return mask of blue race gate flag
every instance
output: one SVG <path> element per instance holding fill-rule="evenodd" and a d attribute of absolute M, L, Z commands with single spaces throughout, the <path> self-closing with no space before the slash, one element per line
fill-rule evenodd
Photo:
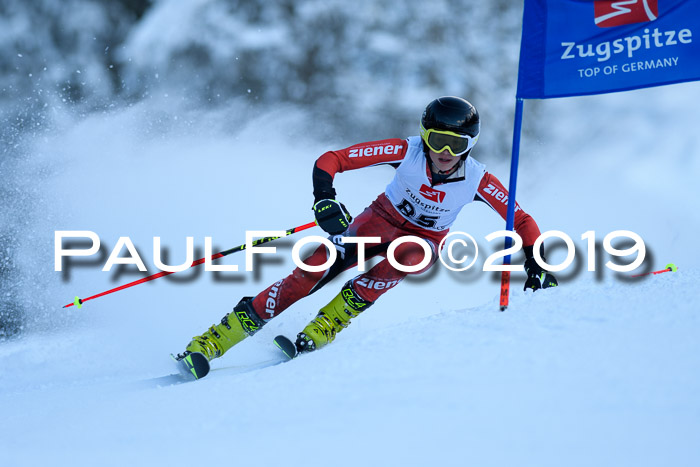
<path fill-rule="evenodd" d="M 700 79 L 700 0 L 525 0 L 517 95 L 518 98 L 548 98 L 614 92 Z"/>
<path fill-rule="evenodd" d="M 524 99 L 541 99 L 613 92 L 689 81 L 700 80 L 700 0 L 525 0 L 516 101 L 506 229 L 513 231 L 521 127 Z M 501 283 L 500 310 L 505 310 L 508 305 L 510 277 L 508 271 L 503 271 Z M 504 264 L 510 264 L 510 254 L 504 257 Z M 505 249 L 511 246 L 510 238 L 506 238 Z"/>

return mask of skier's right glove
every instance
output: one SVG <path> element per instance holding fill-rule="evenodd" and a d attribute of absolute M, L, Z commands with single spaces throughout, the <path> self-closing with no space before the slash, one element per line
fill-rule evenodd
<path fill-rule="evenodd" d="M 346 231 L 352 221 L 352 217 L 344 205 L 336 200 L 330 199 L 322 199 L 314 204 L 313 209 L 317 225 L 321 227 L 325 231 L 331 235 L 337 235 Z"/>
<path fill-rule="evenodd" d="M 535 291 L 541 288 L 549 288 L 558 286 L 557 279 L 550 273 L 545 270 L 535 261 L 534 257 L 530 257 L 524 262 L 524 267 L 528 277 L 525 283 L 524 288 L 525 291 L 529 289 Z"/>

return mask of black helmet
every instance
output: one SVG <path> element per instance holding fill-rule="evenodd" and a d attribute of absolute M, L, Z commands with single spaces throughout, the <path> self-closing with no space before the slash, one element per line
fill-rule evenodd
<path fill-rule="evenodd" d="M 457 144 L 454 149 L 453 155 L 463 155 L 463 160 L 477 141 L 480 130 L 480 119 L 476 108 L 466 100 L 458 97 L 448 96 L 438 98 L 429 103 L 422 115 L 421 122 L 421 135 L 425 144 L 436 152 L 440 152 L 438 148 L 432 147 L 428 140 L 431 134 L 428 130 L 446 131 L 465 136 L 468 144 L 462 145 Z M 446 148 L 442 146 L 442 151 Z"/>

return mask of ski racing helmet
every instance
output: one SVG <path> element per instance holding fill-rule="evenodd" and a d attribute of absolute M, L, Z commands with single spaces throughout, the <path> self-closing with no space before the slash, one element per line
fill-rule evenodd
<path fill-rule="evenodd" d="M 480 119 L 476 108 L 469 102 L 463 98 L 451 96 L 444 96 L 436 99 L 429 103 L 422 115 L 420 127 L 420 132 L 426 155 L 428 149 L 438 153 L 447 149 L 452 156 L 459 157 L 464 161 L 478 140 L 480 129 Z"/>

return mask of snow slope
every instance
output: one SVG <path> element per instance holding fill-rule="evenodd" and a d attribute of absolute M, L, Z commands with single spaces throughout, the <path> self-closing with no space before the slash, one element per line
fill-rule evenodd
<path fill-rule="evenodd" d="M 32 283 L 24 289 L 38 306 L 22 338 L 0 344 L 1 451 L 6 465 L 181 465 L 204 462 L 268 465 L 274 461 L 353 465 L 697 465 L 700 455 L 697 435 L 700 424 L 700 355 L 695 286 L 699 278 L 695 242 L 699 135 L 695 130 L 700 87 L 696 83 L 618 95 L 547 102 L 544 108 L 552 133 L 547 141 L 524 141 L 518 200 L 543 228 L 566 231 L 577 243 L 578 270 L 561 272 L 561 288 L 524 296 L 518 289 L 523 275 L 516 275 L 509 311 L 497 312 L 498 277 L 472 272 L 458 275 L 439 268 L 423 279 L 411 279 L 389 293 L 324 350 L 281 365 L 258 367 L 278 355 L 270 340 L 278 333 L 294 335 L 354 272 L 350 271 L 320 292 L 300 302 L 214 365 L 214 372 L 201 382 L 173 385 L 166 376 L 176 372 L 168 356 L 229 311 L 241 296 L 254 294 L 291 270 L 291 241 L 279 241 L 279 254 L 259 265 L 257 274 L 187 272 L 90 301 L 81 310 L 60 308 L 77 294 L 84 297 L 141 277 L 132 270 L 101 272 L 106 256 L 69 268 L 69 279 L 53 271 L 54 230 L 92 230 L 100 235 L 107 256 L 120 236 L 130 236 L 152 273 L 152 237 L 160 235 L 173 263 L 184 262 L 185 236 L 193 236 L 198 247 L 211 235 L 215 251 L 242 244 L 246 230 L 284 229 L 311 221 L 310 169 L 316 157 L 336 142 L 307 140 L 309 120 L 295 109 L 257 119 L 235 132 L 226 127 L 227 115 L 190 111 L 152 101 L 110 114 L 66 122 L 56 134 L 31 142 L 32 164 L 16 175 L 38 185 L 41 217 L 33 218 L 23 262 Z M 601 236 L 616 229 L 634 230 L 644 238 L 650 252 L 648 270 L 676 262 L 680 271 L 629 282 L 605 269 L 587 273 L 581 233 L 593 229 Z M 382 167 L 338 175 L 337 190 L 352 212 L 360 212 L 389 182 L 393 169 Z M 466 208 L 455 228 L 480 238 L 504 225 L 489 209 L 479 205 Z M 476 153 L 500 178 L 507 181 L 507 163 Z M 230 256 L 225 263 L 244 267 L 243 256 Z M 563 258 L 563 250 L 554 248 L 550 261 Z"/>
<path fill-rule="evenodd" d="M 700 324 L 692 302 L 699 273 L 695 270 L 661 275 L 639 285 L 591 284 L 530 296 L 514 295 L 511 312 L 498 313 L 495 300 L 478 307 L 443 311 L 394 325 L 375 325 L 369 318 L 346 330 L 332 346 L 289 363 L 245 372 L 239 365 L 269 360 L 275 352 L 269 341 L 278 332 L 294 333 L 297 327 L 274 323 L 215 365 L 213 373 L 200 382 L 169 386 L 158 378 L 174 371 L 165 355 L 185 337 L 174 332 L 158 332 L 154 320 L 178 317 L 182 310 L 148 310 L 148 319 L 136 320 L 137 313 L 125 313 L 120 321 L 139 322 L 139 327 L 120 326 L 106 321 L 68 332 L 34 336 L 2 347 L 5 377 L 2 382 L 3 420 L 2 450 L 8 465 L 92 465 L 98 458 L 103 465 L 182 465 L 217 459 L 248 465 L 303 461 L 337 465 L 387 465 L 694 465 L 698 458 L 699 364 L 697 337 Z"/>

